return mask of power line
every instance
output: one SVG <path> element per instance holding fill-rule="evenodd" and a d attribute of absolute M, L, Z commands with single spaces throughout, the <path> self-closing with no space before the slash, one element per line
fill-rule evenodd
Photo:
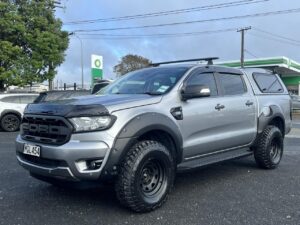
<path fill-rule="evenodd" d="M 259 32 L 273 36 L 286 40 L 300 44 L 300 40 L 291 39 L 291 38 L 280 35 L 273 33 L 257 28 L 253 28 L 254 30 Z"/>
<path fill-rule="evenodd" d="M 281 40 L 277 38 L 272 37 L 260 34 L 256 34 L 250 33 L 248 34 L 250 35 L 261 38 L 262 39 L 275 41 L 279 43 L 287 44 L 295 46 L 300 46 L 300 44 L 293 43 L 288 41 L 282 40 Z"/>
<path fill-rule="evenodd" d="M 85 36 L 87 35 L 89 37 L 82 37 L 82 39 L 138 39 L 147 37 L 156 38 L 160 38 L 169 37 L 167 38 L 174 37 L 178 37 L 191 36 L 200 35 L 211 34 L 228 32 L 232 32 L 237 30 L 237 28 L 227 28 L 229 29 L 212 30 L 195 32 L 175 33 L 163 33 L 153 34 L 137 35 L 133 35 L 113 34 L 80 34 L 80 36 Z"/>
<path fill-rule="evenodd" d="M 287 44 L 300 47 L 300 44 L 298 44 L 282 40 L 281 40 L 267 36 L 261 35 L 262 34 L 257 34 L 249 33 L 249 35 L 250 35 L 261 38 L 266 40 L 270 40 L 285 44 Z"/>
<path fill-rule="evenodd" d="M 164 11 L 157 12 L 151 13 L 139 14 L 119 17 L 103 18 L 88 20 L 82 20 L 66 22 L 63 24 L 68 25 L 75 25 L 89 23 L 100 23 L 105 22 L 122 21 L 127 20 L 140 19 L 152 17 L 165 16 L 169 15 L 186 13 L 193 12 L 210 10 L 215 9 L 225 8 L 244 5 L 261 3 L 264 2 L 271 1 L 269 0 L 241 0 L 237 1 L 234 1 L 225 3 L 209 5 L 197 7 L 181 9 L 176 10 Z"/>
<path fill-rule="evenodd" d="M 87 33 L 80 33 L 81 36 L 97 36 L 101 38 L 102 37 L 112 37 L 125 38 L 130 37 L 128 38 L 137 37 L 142 37 L 140 38 L 147 37 L 160 37 L 179 36 L 195 35 L 204 34 L 217 33 L 224 32 L 235 31 L 238 29 L 236 28 L 229 28 L 227 29 L 213 30 L 194 32 L 175 33 L 163 33 L 149 34 L 137 35 L 117 34 L 98 33 L 91 33 L 93 34 Z"/>
<path fill-rule="evenodd" d="M 247 53 L 253 57 L 255 58 L 259 58 L 258 57 L 248 50 L 246 49 L 244 49 L 246 53 Z"/>
<path fill-rule="evenodd" d="M 273 11 L 261 13 L 250 14 L 237 16 L 225 17 L 209 19 L 180 22 L 168 23 L 160 24 L 148 25 L 138 26 L 124 27 L 104 28 L 97 29 L 77 30 L 72 31 L 75 32 L 89 32 L 104 31 L 125 30 L 135 29 L 148 28 L 158 27 L 173 26 L 198 23 L 212 22 L 228 20 L 243 19 L 248 18 L 259 17 L 263 17 L 273 15 L 287 14 L 294 13 L 298 13 L 300 12 L 300 8 L 296 8 L 294 9 L 283 10 L 277 11 Z"/>
<path fill-rule="evenodd" d="M 143 37 L 161 36 L 176 35 L 181 35 L 196 34 L 200 33 L 198 34 L 209 32 L 215 32 L 232 31 L 237 30 L 237 28 L 227 28 L 229 29 L 211 30 L 205 31 L 193 32 L 175 33 L 165 33 L 147 34 L 138 35 L 132 34 L 134 35 L 122 34 L 117 34 L 99 33 L 80 33 L 80 35 L 87 35 L 104 36 L 121 37 L 130 37 L 134 36 Z"/>
<path fill-rule="evenodd" d="M 65 9 L 65 6 L 61 6 L 61 2 L 59 1 L 53 1 L 54 7 L 57 8 L 61 9 Z"/>

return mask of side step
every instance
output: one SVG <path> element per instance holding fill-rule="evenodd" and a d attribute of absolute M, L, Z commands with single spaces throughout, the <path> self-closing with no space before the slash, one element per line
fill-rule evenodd
<path fill-rule="evenodd" d="M 242 149 L 237 149 L 224 151 L 216 152 L 208 155 L 208 154 L 200 156 L 194 159 L 192 159 L 185 161 L 178 165 L 177 169 L 180 171 L 192 169 L 209 165 L 228 160 L 244 157 L 249 156 L 253 154 L 254 153 L 249 150 L 249 148 L 240 148 Z"/>

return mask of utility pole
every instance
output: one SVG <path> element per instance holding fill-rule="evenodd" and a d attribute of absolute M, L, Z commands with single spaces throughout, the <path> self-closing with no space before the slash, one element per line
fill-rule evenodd
<path fill-rule="evenodd" d="M 83 64 L 83 45 L 82 40 L 79 36 L 75 35 L 80 41 L 81 47 L 81 87 L 83 91 L 84 88 L 84 79 Z"/>
<path fill-rule="evenodd" d="M 236 32 L 241 32 L 241 57 L 240 61 L 241 65 L 241 68 L 244 68 L 244 58 L 245 46 L 244 48 L 245 43 L 244 38 L 245 40 L 245 31 L 249 30 L 252 28 L 250 27 L 245 27 L 240 29 Z"/>
<path fill-rule="evenodd" d="M 81 61 L 80 59 L 81 63 L 81 88 L 84 89 L 84 77 L 83 62 L 83 43 L 81 38 L 73 32 L 72 32 L 68 34 L 70 35 L 68 36 L 70 36 L 74 35 L 80 42 L 81 50 L 81 55 L 80 53 Z"/>

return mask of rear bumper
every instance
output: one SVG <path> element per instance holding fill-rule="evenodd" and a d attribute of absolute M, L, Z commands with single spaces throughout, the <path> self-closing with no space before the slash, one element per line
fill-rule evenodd
<path fill-rule="evenodd" d="M 34 143 L 23 140 L 19 135 L 16 140 L 16 150 L 18 163 L 31 173 L 43 176 L 72 181 L 93 180 L 98 180 L 105 165 L 111 148 L 105 141 L 82 140 L 77 140 L 73 137 L 68 143 L 60 146 L 54 146 Z M 24 143 L 41 146 L 41 157 L 30 156 L 23 154 Z M 88 169 L 83 165 L 90 160 L 102 160 L 102 163 L 100 167 L 96 169 Z M 105 140 L 112 144 L 112 137 L 107 136 L 100 139 Z M 87 132 L 86 135 L 90 135 Z"/>

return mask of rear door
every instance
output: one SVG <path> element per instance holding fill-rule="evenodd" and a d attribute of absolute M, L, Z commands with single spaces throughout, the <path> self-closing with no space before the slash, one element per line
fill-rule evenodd
<path fill-rule="evenodd" d="M 219 87 L 221 96 L 219 104 L 225 108 L 218 110 L 224 118 L 223 127 L 219 131 L 222 135 L 222 148 L 227 149 L 250 144 L 254 139 L 256 135 L 257 120 L 256 119 L 256 105 L 255 98 L 252 91 L 250 86 L 247 87 L 247 84 L 244 75 L 231 73 L 219 72 L 217 75 L 218 87 Z"/>
<path fill-rule="evenodd" d="M 1 103 L 3 107 L 3 110 L 14 110 L 18 111 L 21 110 L 20 105 L 20 96 L 10 95 L 12 96 L 7 96 L 1 99 L 1 102 L 6 103 L 4 104 Z"/>
<path fill-rule="evenodd" d="M 19 106 L 18 104 L 18 109 L 21 114 L 23 114 L 24 111 L 27 105 L 34 102 L 34 100 L 38 97 L 35 95 L 22 95 L 24 96 L 19 96 L 20 102 Z"/>

